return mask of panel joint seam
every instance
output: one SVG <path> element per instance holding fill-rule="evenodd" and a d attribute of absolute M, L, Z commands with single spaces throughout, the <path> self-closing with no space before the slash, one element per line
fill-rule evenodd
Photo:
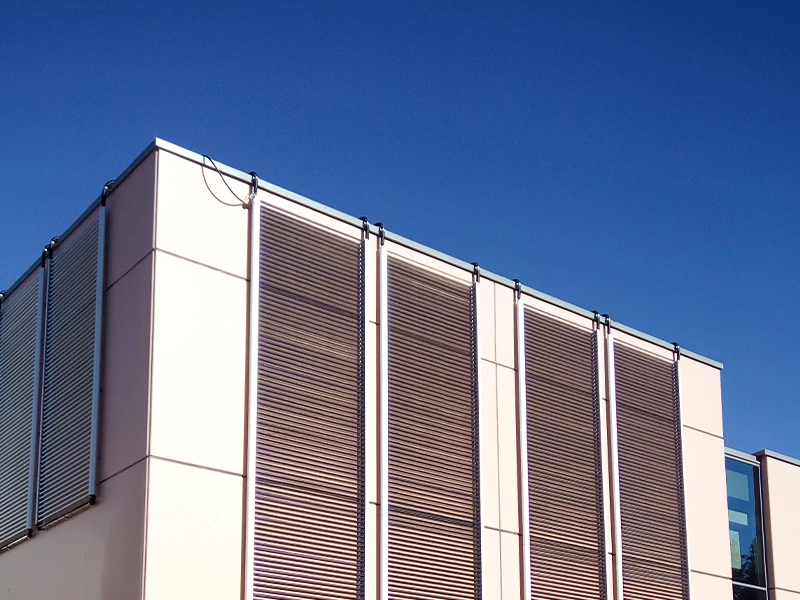
<path fill-rule="evenodd" d="M 198 266 L 200 266 L 216 272 L 230 276 L 245 282 L 249 281 L 248 277 L 235 274 L 220 268 L 212 266 L 202 262 L 194 260 L 176 253 L 160 248 L 155 247 L 154 252 L 162 253 Z"/>
<path fill-rule="evenodd" d="M 149 456 L 145 455 L 110 475 L 98 481 L 98 486 L 129 470 L 149 458 Z"/>
<path fill-rule="evenodd" d="M 724 440 L 723 436 L 712 433 L 698 428 L 693 426 L 687 425 L 685 423 L 681 426 L 685 429 L 687 429 L 713 437 L 720 440 Z"/>
<path fill-rule="evenodd" d="M 125 272 L 112 282 L 107 285 L 104 290 L 104 294 L 109 292 L 112 288 L 120 282 L 138 266 L 154 253 L 155 248 L 151 248 L 139 259 L 129 268 Z"/>
<path fill-rule="evenodd" d="M 191 467 L 204 470 L 233 476 L 245 479 L 245 475 L 241 473 L 238 473 L 217 468 L 179 460 L 153 454 L 152 454 L 144 458 L 149 458 L 162 461 L 184 466 Z"/>

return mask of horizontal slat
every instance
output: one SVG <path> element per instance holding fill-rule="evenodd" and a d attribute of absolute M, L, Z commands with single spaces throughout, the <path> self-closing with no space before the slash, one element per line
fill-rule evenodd
<path fill-rule="evenodd" d="M 525 368 L 527 420 L 531 589 L 534 598 L 592 600 L 605 597 L 605 557 L 599 429 L 595 352 L 592 333 L 535 310 L 525 309 Z"/>
<path fill-rule="evenodd" d="M 39 310 L 39 270 L 36 270 L 7 297 L 0 302 L 0 547 L 16 542 L 27 534 L 28 524 L 28 504 L 33 426 L 37 341 L 37 325 Z"/>
<path fill-rule="evenodd" d="M 364 509 L 363 267 L 360 243 L 266 208 L 262 214 L 260 259 L 258 387 L 256 441 L 255 549 L 253 558 L 255 598 L 342 599 L 364 598 Z"/>
<path fill-rule="evenodd" d="M 626 598 L 633 600 L 684 600 L 688 583 L 688 570 L 685 558 L 685 529 L 682 500 L 680 445 L 677 431 L 679 419 L 675 398 L 673 363 L 617 341 L 614 356 L 616 383 L 623 563 L 623 579 Z"/>
<path fill-rule="evenodd" d="M 389 597 L 393 599 L 474 599 L 479 597 L 479 507 L 477 499 L 477 416 L 474 392 L 474 348 L 472 291 L 468 285 L 452 281 L 390 255 L 388 260 L 389 410 L 389 466 L 388 489 L 389 500 L 388 573 Z"/>
<path fill-rule="evenodd" d="M 542 598 L 564 600 L 605 600 L 604 587 L 597 581 L 605 571 L 604 557 L 597 550 L 596 546 L 590 548 L 582 547 L 559 540 L 552 540 L 531 536 L 531 587 L 533 598 Z"/>
<path fill-rule="evenodd" d="M 94 370 L 95 354 L 98 264 L 100 260 L 100 215 L 99 210 L 55 248 L 48 266 L 47 311 L 45 331 L 39 472 L 37 499 L 37 524 L 42 525 L 59 517 L 82 501 L 90 500 L 90 475 L 92 468 L 92 425 L 95 388 Z"/>
<path fill-rule="evenodd" d="M 474 564 L 471 553 L 465 558 L 465 549 L 473 550 L 474 528 L 470 525 L 457 525 L 390 511 L 389 582 L 389 598 L 399 597 L 471 599 L 475 598 Z"/>

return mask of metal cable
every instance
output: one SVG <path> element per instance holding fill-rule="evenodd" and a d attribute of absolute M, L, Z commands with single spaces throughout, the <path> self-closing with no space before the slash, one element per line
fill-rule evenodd
<path fill-rule="evenodd" d="M 204 164 L 200 166 L 204 182 L 208 190 L 217 201 L 226 206 L 237 207 L 245 206 L 247 204 L 238 197 L 228 184 L 215 162 L 207 155 L 203 154 Z M 226 202 L 217 196 L 210 187 L 206 179 L 205 172 L 206 167 L 205 162 L 206 158 L 210 161 L 222 181 L 233 196 L 238 200 L 237 204 Z"/>

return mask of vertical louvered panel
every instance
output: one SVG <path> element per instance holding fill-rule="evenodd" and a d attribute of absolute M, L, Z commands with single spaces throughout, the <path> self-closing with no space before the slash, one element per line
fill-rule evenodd
<path fill-rule="evenodd" d="M 555 599 L 594 600 L 606 598 L 603 492 L 595 337 L 592 333 L 531 309 L 525 309 L 525 363 L 530 547 L 531 597 L 535 599 Z"/>
<path fill-rule="evenodd" d="M 619 464 L 623 579 L 626 600 L 688 600 L 688 581 L 680 435 L 680 421 L 674 363 L 617 341 L 614 346 Z"/>
<path fill-rule="evenodd" d="M 0 550 L 29 535 L 32 524 L 30 497 L 33 483 L 32 460 L 35 418 L 38 404 L 38 364 L 40 355 L 41 269 L 37 269 L 9 295 L 0 301 Z"/>
<path fill-rule="evenodd" d="M 391 256 L 388 262 L 388 415 L 389 423 L 388 446 L 388 598 L 392 600 L 409 599 L 480 599 L 480 533 L 477 412 L 473 296 L 469 285 L 452 281 Z"/>
<path fill-rule="evenodd" d="M 71 234 L 54 248 L 48 267 L 40 441 L 40 450 L 37 505 L 37 526 L 43 527 L 94 501 L 95 485 L 97 416 L 99 387 L 100 336 L 102 305 L 104 231 L 104 207 L 91 215 Z"/>
<path fill-rule="evenodd" d="M 363 599 L 365 582 L 364 561 L 365 496 L 364 479 L 364 317 L 363 250 L 358 240 L 347 238 L 268 208 L 263 209 L 260 228 L 258 347 L 258 373 L 252 585 L 254 598 L 285 599 Z"/>

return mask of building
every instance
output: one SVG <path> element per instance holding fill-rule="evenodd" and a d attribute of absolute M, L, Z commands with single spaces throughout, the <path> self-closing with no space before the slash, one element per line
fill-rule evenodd
<path fill-rule="evenodd" d="M 161 140 L 154 141 L 0 298 L 0 546 L 0 597 L 11 599 L 219 600 L 247 598 L 418 599 L 746 599 L 800 600 L 798 558 L 800 462 L 765 451 L 753 456 L 724 449 L 720 364 L 393 234 Z"/>

